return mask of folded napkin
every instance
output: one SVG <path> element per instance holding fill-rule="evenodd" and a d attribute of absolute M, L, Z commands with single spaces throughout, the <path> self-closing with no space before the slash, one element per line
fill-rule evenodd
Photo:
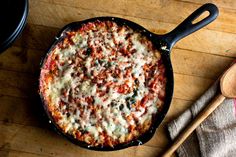
<path fill-rule="evenodd" d="M 179 148 L 176 153 L 181 157 L 236 157 L 236 99 L 225 99 L 219 107 L 197 128 Z M 193 104 L 193 105 L 183 113 L 179 117 L 168 124 L 168 129 L 171 139 L 174 139 L 193 119 L 206 105 L 208 105 L 212 98 L 219 93 L 219 80 L 218 80 Z"/>

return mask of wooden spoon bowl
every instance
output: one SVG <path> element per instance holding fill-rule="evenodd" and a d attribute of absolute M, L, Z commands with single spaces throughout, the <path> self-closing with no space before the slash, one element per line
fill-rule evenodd
<path fill-rule="evenodd" d="M 220 80 L 220 87 L 222 95 L 223 95 L 228 98 L 236 98 L 236 63 L 232 65 L 223 75 Z"/>

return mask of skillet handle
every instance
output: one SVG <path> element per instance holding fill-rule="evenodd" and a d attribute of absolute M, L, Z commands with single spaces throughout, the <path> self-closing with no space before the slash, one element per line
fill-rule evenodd
<path fill-rule="evenodd" d="M 176 42 L 188 35 L 198 30 L 215 20 L 219 13 L 218 9 L 215 4 L 209 3 L 207 3 L 203 5 L 195 11 L 180 24 L 173 30 L 165 35 L 164 34 L 164 38 L 169 45 L 169 49 L 173 49 L 172 48 Z M 193 24 L 193 21 L 199 17 L 199 16 L 205 12 L 206 11 L 210 12 L 209 13 L 209 15 L 200 21 L 196 23 Z"/>

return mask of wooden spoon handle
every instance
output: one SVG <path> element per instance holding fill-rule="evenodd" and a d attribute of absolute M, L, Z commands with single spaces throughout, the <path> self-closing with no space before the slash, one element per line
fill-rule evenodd
<path fill-rule="evenodd" d="M 161 156 L 163 157 L 170 157 L 176 150 L 187 138 L 206 118 L 222 103 L 225 98 L 222 94 L 218 94 L 213 100 L 210 104 L 205 107 L 186 128 L 175 140 L 171 147 Z"/>

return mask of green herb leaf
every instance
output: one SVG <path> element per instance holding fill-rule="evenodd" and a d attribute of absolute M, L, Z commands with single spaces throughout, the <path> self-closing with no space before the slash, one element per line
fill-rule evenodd
<path fill-rule="evenodd" d="M 89 48 L 86 50 L 86 55 L 90 56 L 89 55 L 91 54 L 92 50 L 93 49 Z"/>

